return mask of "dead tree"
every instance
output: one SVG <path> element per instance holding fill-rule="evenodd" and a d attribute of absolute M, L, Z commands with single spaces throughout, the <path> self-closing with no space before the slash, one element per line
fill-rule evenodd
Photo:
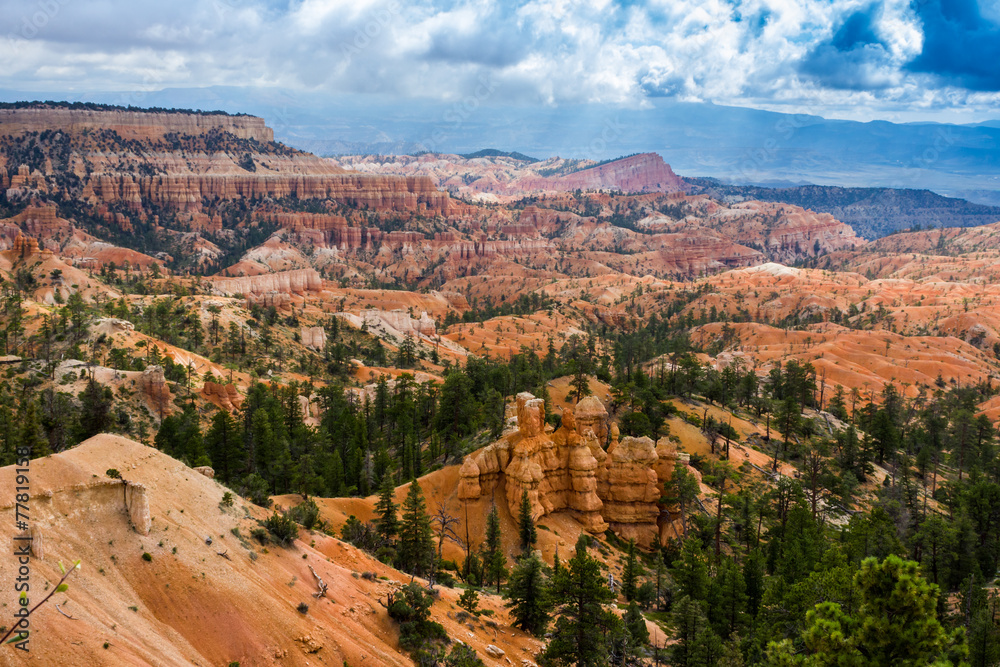
<path fill-rule="evenodd" d="M 310 564 L 308 567 L 316 580 L 317 584 L 318 591 L 312 595 L 318 599 L 326 596 L 328 586 L 313 568 Z"/>
<path fill-rule="evenodd" d="M 442 504 L 431 518 L 432 521 L 437 523 L 438 551 L 438 561 L 442 559 L 443 540 L 446 538 L 450 539 L 464 548 L 465 544 L 457 534 L 454 527 L 458 524 L 459 519 L 450 514 Z"/>

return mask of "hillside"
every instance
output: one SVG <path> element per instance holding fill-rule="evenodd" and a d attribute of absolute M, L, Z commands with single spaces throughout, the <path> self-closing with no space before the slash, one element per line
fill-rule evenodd
<path fill-rule="evenodd" d="M 101 434 L 64 453 L 31 462 L 32 520 L 42 554 L 31 558 L 32 583 L 39 591 L 59 578 L 57 562 L 83 561 L 80 571 L 69 579 L 69 592 L 58 594 L 32 618 L 31 656 L 13 664 L 5 652 L 2 664 L 76 665 L 212 665 L 239 662 L 243 665 L 376 664 L 399 666 L 413 664 L 397 647 L 398 632 L 384 609 L 387 594 L 409 581 L 409 576 L 388 567 L 351 546 L 319 532 L 305 531 L 288 547 L 260 545 L 249 533 L 268 512 L 241 500 L 232 507 L 222 505 L 223 486 L 158 451 L 122 437 Z M 496 610 L 503 631 L 467 627 L 453 618 L 458 592 L 442 587 L 432 616 L 482 655 L 487 644 L 497 645 L 513 656 L 534 653 L 536 642 L 505 626 L 502 608 L 487 595 L 483 605 Z M 103 475 L 113 466 L 138 490 L 127 513 L 122 500 L 121 484 Z M 4 519 L 3 540 L 12 540 L 13 506 L 0 507 Z M 315 599 L 316 585 L 310 565 L 329 586 L 328 596 Z M 10 467 L 2 469 L 5 497 L 13 498 L 13 472 Z M 13 591 L 13 570 L 4 567 L 0 582 Z M 310 606 L 306 614 L 295 609 L 301 602 Z M 364 571 L 376 574 L 374 578 L 359 577 Z"/>

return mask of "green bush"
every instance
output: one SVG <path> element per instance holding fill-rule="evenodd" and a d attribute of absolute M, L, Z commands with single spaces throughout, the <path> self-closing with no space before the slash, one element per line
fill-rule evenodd
<path fill-rule="evenodd" d="M 311 530 L 316 524 L 319 518 L 319 509 L 314 500 L 310 499 L 290 509 L 288 513 L 293 520 L 300 524 L 308 530 Z"/>
<path fill-rule="evenodd" d="M 264 521 L 264 526 L 270 534 L 275 543 L 286 546 L 298 537 L 299 528 L 297 523 L 287 514 L 275 512 Z"/>
<path fill-rule="evenodd" d="M 394 594 L 388 608 L 388 616 L 400 623 L 400 646 L 411 654 L 420 665 L 419 655 L 434 650 L 436 642 L 448 643 L 448 637 L 442 625 L 430 619 L 430 608 L 434 599 L 419 584 L 410 583 Z"/>

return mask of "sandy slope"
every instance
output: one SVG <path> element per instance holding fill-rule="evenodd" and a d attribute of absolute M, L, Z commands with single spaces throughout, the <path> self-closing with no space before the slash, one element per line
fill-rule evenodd
<path fill-rule="evenodd" d="M 386 665 L 412 665 L 397 649 L 397 633 L 379 600 L 409 578 L 334 538 L 304 531 L 291 548 L 263 547 L 247 537 L 265 511 L 238 500 L 232 509 L 219 506 L 225 488 L 156 450 L 118 436 L 98 435 L 70 451 L 31 462 L 31 519 L 44 535 L 44 558 L 31 560 L 32 591 L 40 591 L 58 579 L 58 561 L 83 560 L 82 570 L 71 578 L 69 592 L 55 595 L 34 617 L 30 656 L 15 655 L 9 647 L 0 652 L 0 665 L 225 665 L 237 660 L 243 665 Z M 484 599 L 484 606 L 497 609 L 498 628 L 488 628 L 480 622 L 463 625 L 454 619 L 459 591 L 444 588 L 432 611 L 452 636 L 470 644 L 482 654 L 487 643 L 496 644 L 520 660 L 537 650 L 538 642 L 504 626 L 506 616 L 493 599 Z M 152 528 L 147 536 L 131 528 L 117 483 L 109 483 L 103 472 L 115 466 L 127 480 L 146 485 Z M 10 545 L 13 529 L 14 470 L 10 467 L 0 469 L 0 532 L 5 543 Z M 0 574 L 5 612 L 15 604 L 13 558 L 6 555 Z M 329 598 L 316 602 L 311 564 L 330 586 Z M 371 582 L 357 576 L 366 570 L 381 577 Z M 295 610 L 300 601 L 311 605 L 306 615 Z M 56 603 L 76 620 L 65 619 L 55 608 Z M 230 532 L 238 526 L 244 541 Z M 141 559 L 144 552 L 152 554 L 151 563 Z"/>

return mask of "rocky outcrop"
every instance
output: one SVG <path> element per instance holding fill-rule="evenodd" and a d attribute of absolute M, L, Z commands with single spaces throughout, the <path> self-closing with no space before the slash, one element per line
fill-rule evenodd
<path fill-rule="evenodd" d="M 303 345 L 315 350 L 324 350 L 327 340 L 325 329 L 319 326 L 314 327 L 301 327 L 300 331 L 301 341 Z"/>
<path fill-rule="evenodd" d="M 436 322 L 423 311 L 418 319 L 413 319 L 406 310 L 397 309 L 392 311 L 372 310 L 363 311 L 362 315 L 363 321 L 369 327 L 385 326 L 404 336 L 407 334 L 416 335 L 432 336 L 436 334 Z"/>
<path fill-rule="evenodd" d="M 678 192 L 686 189 L 686 184 L 657 153 L 646 153 L 625 158 L 553 179 L 555 188 L 563 191 L 606 189 L 620 190 L 626 192 Z"/>
<path fill-rule="evenodd" d="M 561 428 L 551 433 L 546 432 L 542 418 L 544 407 L 542 400 L 523 392 L 516 400 L 518 430 L 475 454 L 466 457 L 460 470 L 458 494 L 461 499 L 476 499 L 493 492 L 502 477 L 505 482 L 507 503 L 512 513 L 519 512 L 522 494 L 526 493 L 536 519 L 554 512 L 564 511 L 574 515 L 588 531 L 597 534 L 609 529 L 648 548 L 658 540 L 659 499 L 661 495 L 661 470 L 664 479 L 668 479 L 676 459 L 676 450 L 668 440 L 662 440 L 659 448 L 648 438 L 627 437 L 619 442 L 617 425 L 605 426 L 606 411 L 589 401 L 581 404 L 585 421 L 580 420 L 572 409 L 564 409 Z M 600 445 L 595 427 L 610 436 L 611 444 L 607 452 Z"/>
<path fill-rule="evenodd" d="M 593 432 L 599 443 L 603 444 L 607 443 L 608 429 L 607 424 L 608 412 L 604 405 L 596 396 L 591 395 L 585 397 L 578 402 L 574 410 L 575 419 L 579 433 Z"/>
<path fill-rule="evenodd" d="M 314 269 L 298 269 L 296 270 L 240 277 L 221 277 L 215 276 L 210 279 L 216 292 L 222 295 L 229 296 L 237 294 L 261 296 L 271 293 L 300 294 L 310 291 L 319 291 L 322 287 L 322 279 L 319 273 Z"/>
<path fill-rule="evenodd" d="M 164 375 L 164 370 L 162 366 L 149 366 L 143 372 L 139 380 L 139 388 L 153 407 L 155 411 L 161 418 L 170 414 L 172 405 L 172 396 Z"/>
<path fill-rule="evenodd" d="M 145 485 L 129 482 L 124 482 L 124 491 L 125 506 L 128 513 L 130 522 L 136 531 L 143 535 L 148 535 L 151 527 L 151 519 L 148 499 Z"/>
<path fill-rule="evenodd" d="M 14 241 L 12 249 L 17 256 L 23 259 L 39 252 L 39 245 L 37 240 L 33 237 L 23 235 L 19 234 Z"/>
<path fill-rule="evenodd" d="M 230 412 L 240 408 L 243 400 L 237 389 L 236 385 L 232 384 L 222 384 L 211 381 L 206 381 L 201 391 L 201 396 L 215 405 Z"/>
<path fill-rule="evenodd" d="M 660 496 L 657 486 L 658 477 L 655 468 L 659 457 L 653 442 L 650 438 L 625 437 L 609 454 L 607 463 L 598 476 L 598 494 L 604 503 L 603 515 L 614 532 L 624 539 L 633 539 L 640 545 L 647 548 L 653 544 L 658 534 L 657 521 L 659 510 L 656 503 Z"/>

